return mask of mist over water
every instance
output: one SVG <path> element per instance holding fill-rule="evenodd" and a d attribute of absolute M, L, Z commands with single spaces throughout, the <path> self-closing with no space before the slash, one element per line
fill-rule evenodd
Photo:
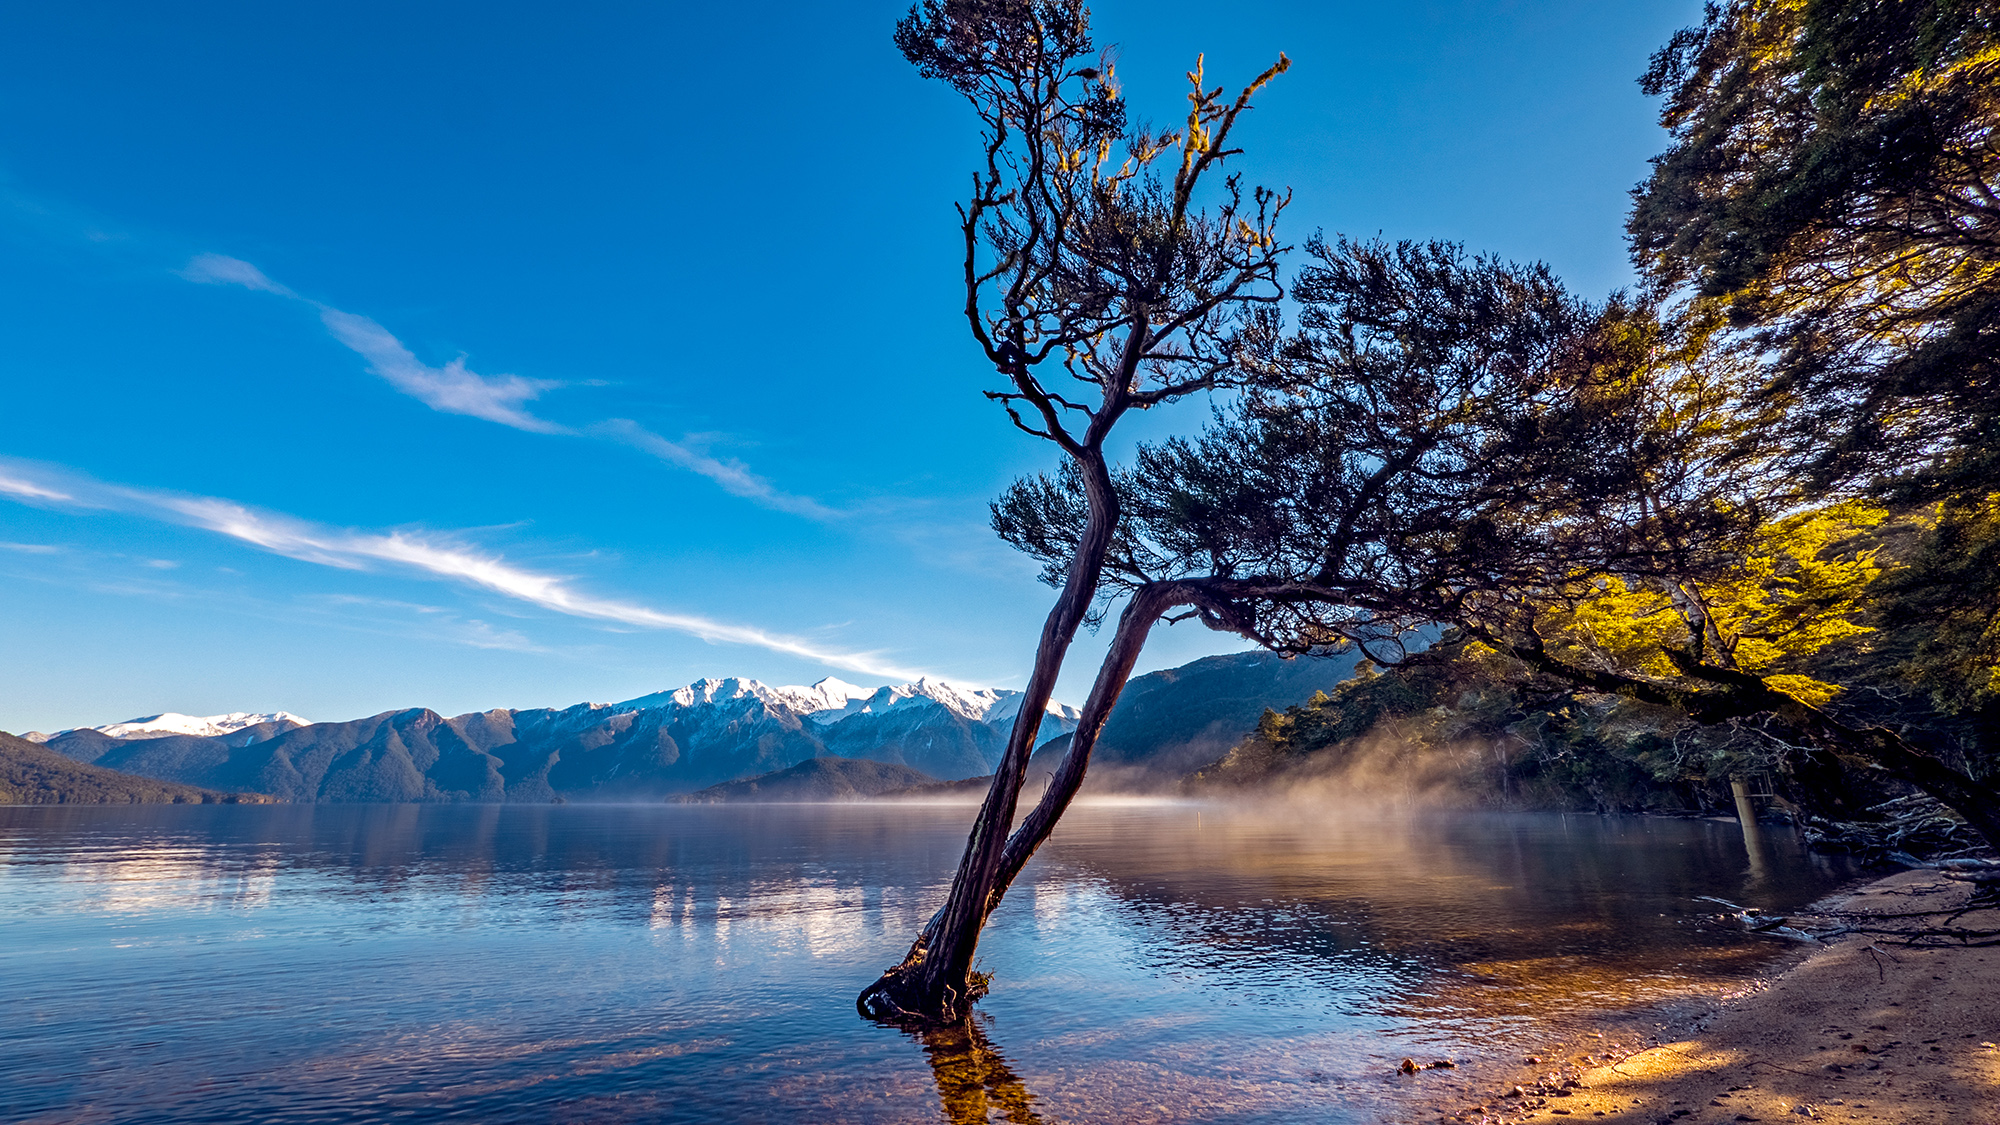
<path fill-rule="evenodd" d="M 1551 1016 L 1670 995 L 1695 983 L 1753 971 L 1780 946 L 1703 923 L 1702 893 L 1782 909 L 1814 899 L 1852 873 L 1777 837 L 1752 869 L 1734 825 L 1535 814 L 1421 813 L 1122 802 L 1077 807 L 1000 907 L 980 952 L 995 985 L 972 1031 L 916 1036 L 858 1019 L 852 996 L 899 955 L 940 897 L 963 844 L 971 810 L 952 806 L 336 806 L 0 808 L 0 1121 L 465 1121 L 1085 1121 L 1369 1122 L 1413 1119 L 1419 1097 L 1533 1041 Z M 1459 1059 L 1462 1071 L 1423 1074 L 1424 1088 L 1388 1073 L 1407 1054 Z"/>

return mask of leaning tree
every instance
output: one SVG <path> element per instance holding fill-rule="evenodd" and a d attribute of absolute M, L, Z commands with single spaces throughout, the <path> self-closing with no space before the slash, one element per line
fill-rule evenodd
<path fill-rule="evenodd" d="M 1095 54 L 1082 0 L 922 0 L 896 27 L 896 45 L 928 77 L 943 81 L 967 99 L 980 121 L 985 158 L 960 209 L 966 325 L 1001 384 L 988 392 L 1021 430 L 1058 447 L 1080 490 L 1081 532 L 1061 565 L 1060 594 L 1044 625 L 1020 709 L 944 904 L 922 929 L 904 959 L 858 995 L 858 1008 L 871 1017 L 934 1024 L 961 1020 L 986 986 L 972 968 L 977 941 L 1007 866 L 1006 842 L 1036 736 L 1067 650 L 1093 607 L 1120 513 L 1104 446 L 1125 415 L 1235 382 L 1271 346 L 1279 288 L 1276 225 L 1287 198 L 1259 187 L 1246 195 L 1237 176 L 1224 174 L 1231 134 L 1258 89 L 1289 65 L 1283 58 L 1232 98 L 1191 71 L 1188 112 L 1176 130 L 1131 125 L 1108 58 Z"/>
<path fill-rule="evenodd" d="M 1714 347 L 1707 333 L 1618 300 L 1591 309 L 1567 297 L 1545 270 L 1463 259 L 1452 246 L 1314 244 L 1314 261 L 1295 283 L 1305 326 L 1280 352 L 1282 376 L 1239 397 L 1202 436 L 1145 447 L 1117 479 L 1124 517 L 1107 562 L 1107 587 L 1132 593 L 1107 663 L 1055 782 L 1008 849 L 1024 859 L 1080 781 L 1091 742 L 1147 628 L 1177 607 L 1283 653 L 1353 642 L 1380 664 L 1403 659 L 1397 637 L 1419 624 L 1453 627 L 1513 662 L 1521 675 L 1561 691 L 1628 698 L 1705 723 L 1775 719 L 1792 735 L 1927 791 L 2000 845 L 2000 791 L 1939 759 L 1898 731 L 1845 719 L 1814 660 L 1830 643 L 1870 631 L 1861 619 L 1868 588 L 1881 571 L 1870 532 L 1885 513 L 1870 502 L 1801 503 L 1777 449 L 1755 457 L 1755 415 L 1743 406 L 1759 368 L 1739 352 Z M 1052 564 L 1081 533 L 1079 482 L 1063 476 L 1020 481 L 996 509 L 1002 535 Z"/>
<path fill-rule="evenodd" d="M 1570 297 L 1546 268 L 1470 258 L 1453 245 L 1314 241 L 1295 287 L 1303 327 L 1273 353 L 1204 435 L 1142 448 L 1135 462 L 1111 474 L 1121 515 L 1104 557 L 1103 591 L 1126 601 L 1067 751 L 1038 802 L 1006 842 L 989 902 L 996 903 L 1078 793 L 1098 737 L 1152 628 L 1161 621 L 1193 619 L 1283 653 L 1304 654 L 1354 645 L 1382 664 L 1402 659 L 1409 630 L 1450 618 L 1478 590 L 1543 573 L 1551 527 L 1573 555 L 1600 529 L 1578 516 L 1578 502 L 1617 488 L 1618 467 L 1575 456 L 1581 421 L 1614 417 L 1592 402 L 1599 353 L 1623 347 L 1613 329 L 1635 315 L 1622 305 L 1594 309 Z M 1056 474 L 1022 478 L 994 506 L 994 526 L 1003 538 L 1044 563 L 1044 580 L 1061 586 L 1094 518 L 1085 479 L 1070 463 Z M 1716 532 L 1704 519 L 1684 529 L 1691 548 Z"/>

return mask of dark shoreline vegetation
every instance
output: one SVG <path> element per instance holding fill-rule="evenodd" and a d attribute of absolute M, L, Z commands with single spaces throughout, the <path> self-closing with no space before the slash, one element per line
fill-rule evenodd
<path fill-rule="evenodd" d="M 42 746 L 0 731 L 0 805 L 235 804 L 275 804 L 275 799 L 264 794 L 212 790 L 153 779 L 74 761 Z"/>
<path fill-rule="evenodd" d="M 1924 859 L 1988 853 L 1990 849 L 1959 815 L 1884 771 L 1861 769 L 1765 725 L 1700 725 L 1667 709 L 1628 700 L 1530 691 L 1491 655 L 1458 638 L 1391 669 L 1363 665 L 1362 674 L 1297 706 L 1267 712 L 1255 731 L 1223 758 L 1190 774 L 1185 791 L 1213 795 L 1289 789 L 1332 796 L 1359 789 L 1410 800 L 1495 808 L 1674 815 L 1738 815 L 1733 783 L 1745 783 L 1764 819 L 1797 825 L 1822 850 Z M 1881 721 L 1918 719 L 1915 734 L 1941 759 L 1976 778 L 2000 772 L 2000 730 L 1992 713 L 1940 713 L 1900 682 L 1896 640 L 1875 635 L 1822 656 L 1876 708 Z"/>

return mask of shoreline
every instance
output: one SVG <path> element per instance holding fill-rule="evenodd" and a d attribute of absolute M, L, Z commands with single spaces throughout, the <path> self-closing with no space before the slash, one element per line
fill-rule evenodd
<path fill-rule="evenodd" d="M 1587 1121 L 1604 1125 L 1702 1125 L 1809 1120 L 1879 1122 L 1888 1125 L 2000 1125 L 2000 946 L 1905 947 L 1888 937 L 1849 934 L 1784 955 L 1756 982 L 1719 987 L 1712 996 L 1580 1017 L 1580 1030 L 1556 1038 L 1482 1098 L 1432 1104 L 1442 1125 L 1514 1125 L 1521 1122 Z M 1918 910 L 1957 910 L 1972 896 L 1973 885 L 1918 868 L 1877 879 L 1822 900 L 1797 915 L 1837 911 L 1878 918 L 1878 924 L 1913 930 L 1920 921 L 1886 917 Z M 1986 907 L 1966 914 L 1956 925 L 1985 930 L 2000 928 L 2000 908 Z"/>

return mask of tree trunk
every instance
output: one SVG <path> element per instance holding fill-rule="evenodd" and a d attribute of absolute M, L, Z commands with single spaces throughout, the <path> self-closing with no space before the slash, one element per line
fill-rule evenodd
<path fill-rule="evenodd" d="M 940 1024 L 959 1022 L 970 1013 L 970 1005 L 985 993 L 985 981 L 970 971 L 979 936 L 991 908 L 1005 846 L 1036 737 L 1066 652 L 1094 597 L 1119 515 L 1118 503 L 1104 459 L 1094 443 L 1075 458 L 1083 476 L 1091 511 L 1060 596 L 1046 621 L 1033 667 L 1009 741 L 976 819 L 944 906 L 933 916 L 902 961 L 859 994 L 856 1005 L 864 1016 L 905 1023 Z"/>
<path fill-rule="evenodd" d="M 1780 710 L 1781 717 L 1796 724 L 1806 736 L 1829 750 L 1867 760 L 1932 797 L 1962 816 L 1996 851 L 2000 851 L 2000 789 L 1961 772 L 1903 739 L 1901 735 L 1887 728 L 1857 728 L 1841 723 L 1808 704 Z"/>
<path fill-rule="evenodd" d="M 997 906 L 1019 872 L 1050 834 L 1083 782 L 1093 748 L 1132 671 L 1152 627 L 1167 610 L 1180 602 L 1177 583 L 1151 584 L 1136 590 L 1121 616 L 1111 644 L 1081 714 L 1071 744 L 1037 804 L 1009 838 L 1002 854 L 1000 871 L 989 897 L 988 912 Z"/>

